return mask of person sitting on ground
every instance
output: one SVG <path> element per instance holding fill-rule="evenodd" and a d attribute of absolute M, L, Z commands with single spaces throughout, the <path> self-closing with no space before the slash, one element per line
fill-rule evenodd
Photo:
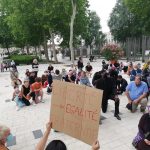
<path fill-rule="evenodd" d="M 130 74 L 133 69 L 133 63 L 131 61 L 128 66 L 127 74 L 130 76 Z"/>
<path fill-rule="evenodd" d="M 50 72 L 49 71 L 48 78 L 48 82 L 47 93 L 48 95 L 52 92 L 52 88 L 53 78 Z"/>
<path fill-rule="evenodd" d="M 54 67 L 51 65 L 53 64 L 49 64 L 48 69 L 49 73 L 50 72 L 54 70 Z"/>
<path fill-rule="evenodd" d="M 35 80 L 35 84 L 34 82 L 31 86 L 31 92 L 35 92 L 35 99 L 36 103 L 40 102 L 44 103 L 45 101 L 43 99 L 43 94 L 42 85 L 42 81 L 40 77 L 37 77 Z M 39 98 L 40 96 L 40 100 Z"/>
<path fill-rule="evenodd" d="M 142 81 L 140 80 L 142 80 L 140 75 L 138 75 L 135 77 L 135 81 L 130 82 L 126 89 L 126 95 L 128 99 L 128 104 L 131 104 L 132 106 L 131 111 L 134 112 L 135 112 L 139 104 L 141 105 L 140 110 L 141 108 L 141 112 L 144 112 L 146 108 L 147 104 L 147 100 L 146 98 L 148 91 L 148 87 L 146 83 Z"/>
<path fill-rule="evenodd" d="M 46 130 L 43 136 L 39 142 L 38 143 L 36 147 L 36 150 L 67 150 L 67 148 L 63 141 L 59 140 L 54 140 L 52 141 L 46 146 L 47 141 L 52 128 L 52 123 L 50 122 L 46 124 Z M 92 150 L 99 150 L 100 148 L 99 141 L 95 141 L 92 146 Z"/>
<path fill-rule="evenodd" d="M 104 90 L 103 91 L 102 105 L 102 109 L 103 113 L 106 113 L 107 112 L 108 102 L 109 99 L 114 101 L 115 103 L 115 109 L 114 118 L 115 116 L 118 120 L 122 120 L 121 119 L 119 115 L 119 109 L 120 99 L 118 97 L 116 90 L 116 85 L 113 78 L 109 76 L 111 75 L 110 74 L 106 72 L 103 73 L 101 78 L 97 80 L 95 87 L 98 89 Z"/>
<path fill-rule="evenodd" d="M 79 71 L 76 76 L 76 84 L 79 84 L 81 76 L 81 72 L 83 71 Z"/>
<path fill-rule="evenodd" d="M 104 70 L 102 71 L 96 72 L 93 77 L 92 82 L 92 84 L 95 88 L 96 83 L 102 76 L 102 72 L 104 72 Z"/>
<path fill-rule="evenodd" d="M 32 96 L 32 98 L 34 106 L 36 102 L 34 101 L 36 101 L 35 96 L 35 92 L 32 92 L 30 88 L 29 79 L 27 78 L 24 79 L 24 84 L 22 86 L 21 91 L 22 99 L 23 103 L 27 106 L 30 106 L 30 101 L 29 101 Z"/>
<path fill-rule="evenodd" d="M 148 87 L 150 87 L 150 62 L 148 63 L 147 63 L 144 65 L 142 74 L 143 80 L 144 81 L 148 84 Z"/>
<path fill-rule="evenodd" d="M 91 77 L 92 73 L 92 71 L 93 67 L 91 66 L 89 62 L 88 62 L 86 67 L 85 67 L 87 75 Z"/>
<path fill-rule="evenodd" d="M 138 150 L 150 150 L 150 105 L 148 108 L 148 113 L 144 114 L 141 118 L 139 122 L 139 123 L 138 127 L 139 131 L 137 135 L 134 139 L 132 143 L 134 147 Z"/>
<path fill-rule="evenodd" d="M 104 59 L 102 62 L 102 70 L 107 70 L 109 65 L 107 64 L 106 63 Z"/>
<path fill-rule="evenodd" d="M 12 101 L 15 101 L 16 103 L 16 110 L 19 111 L 24 105 L 25 107 L 25 104 L 22 100 L 22 96 L 21 92 L 17 86 L 14 90 L 13 95 Z"/>
<path fill-rule="evenodd" d="M 68 75 L 66 75 L 65 80 L 66 82 L 75 83 L 76 77 L 75 75 L 74 77 L 73 71 L 69 71 Z"/>
<path fill-rule="evenodd" d="M 30 74 L 29 78 L 29 82 L 30 86 L 34 83 L 35 83 L 35 77 L 36 79 L 35 72 L 33 70 Z"/>
<path fill-rule="evenodd" d="M 7 126 L 0 124 L 0 150 L 8 150 L 8 148 L 6 146 L 6 142 L 11 142 L 13 138 L 12 133 L 11 135 L 10 130 Z"/>
<path fill-rule="evenodd" d="M 62 75 L 61 75 L 59 70 L 57 69 L 56 68 L 55 73 L 53 77 L 53 80 L 57 80 L 61 81 L 62 79 Z"/>
<path fill-rule="evenodd" d="M 44 73 L 41 78 L 42 82 L 42 84 L 43 88 L 47 88 L 48 82 L 48 71 L 44 71 Z"/>
<path fill-rule="evenodd" d="M 91 84 L 87 76 L 86 77 L 86 72 L 84 71 L 81 72 L 80 83 L 82 85 L 91 86 Z"/>
<path fill-rule="evenodd" d="M 30 77 L 30 73 L 29 69 L 26 69 L 26 71 L 25 76 L 29 78 Z"/>
<path fill-rule="evenodd" d="M 66 69 L 63 68 L 61 73 L 62 77 L 63 82 L 64 81 L 67 74 Z"/>
<path fill-rule="evenodd" d="M 128 84 L 126 80 L 124 78 L 123 79 L 121 75 L 118 75 L 117 82 L 117 93 L 120 94 L 121 94 L 126 91 L 126 88 Z"/>
<path fill-rule="evenodd" d="M 14 88 L 18 87 L 20 87 L 18 86 L 22 84 L 21 80 L 18 79 L 19 75 L 17 68 L 12 68 L 12 70 L 10 72 L 11 83 Z"/>
<path fill-rule="evenodd" d="M 134 65 L 134 67 L 132 71 L 130 73 L 130 81 L 134 81 L 136 75 L 142 75 L 142 70 L 138 68 L 138 65 Z"/>

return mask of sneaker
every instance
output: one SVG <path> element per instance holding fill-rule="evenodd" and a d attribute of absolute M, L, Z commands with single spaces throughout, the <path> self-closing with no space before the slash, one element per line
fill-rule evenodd
<path fill-rule="evenodd" d="M 36 104 L 33 100 L 32 105 L 35 106 L 36 106 Z"/>
<path fill-rule="evenodd" d="M 20 109 L 20 107 L 16 107 L 16 111 L 19 111 Z"/>

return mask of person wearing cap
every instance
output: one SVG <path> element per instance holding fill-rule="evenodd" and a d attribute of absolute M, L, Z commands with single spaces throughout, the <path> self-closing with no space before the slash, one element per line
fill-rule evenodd
<path fill-rule="evenodd" d="M 0 150 L 8 150 L 8 148 L 6 146 L 6 142 L 10 142 L 11 141 L 13 137 L 11 133 L 10 134 L 10 130 L 7 126 L 0 124 Z"/>
<path fill-rule="evenodd" d="M 87 75 L 91 77 L 92 73 L 91 73 L 93 68 L 90 64 L 90 62 L 88 62 L 86 67 L 85 67 Z"/>
<path fill-rule="evenodd" d="M 134 147 L 138 150 L 150 150 L 150 106 L 146 107 L 148 108 L 148 113 L 145 113 L 141 118 L 139 122 L 138 128 L 139 130 L 137 135 L 134 139 L 132 143 Z"/>

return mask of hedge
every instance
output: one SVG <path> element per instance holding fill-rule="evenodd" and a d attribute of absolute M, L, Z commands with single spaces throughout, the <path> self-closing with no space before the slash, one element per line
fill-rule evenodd
<path fill-rule="evenodd" d="M 37 59 L 39 62 L 39 58 L 37 56 L 25 55 L 11 55 L 10 58 L 12 60 L 14 60 L 17 65 L 22 64 L 28 64 L 26 65 L 32 64 L 33 60 L 33 59 Z"/>

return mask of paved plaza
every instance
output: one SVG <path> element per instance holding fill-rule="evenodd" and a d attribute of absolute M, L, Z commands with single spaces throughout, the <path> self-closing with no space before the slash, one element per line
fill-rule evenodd
<path fill-rule="evenodd" d="M 35 106 L 31 105 L 32 106 L 22 108 L 20 111 L 16 111 L 15 102 L 11 101 L 12 97 L 13 89 L 10 82 L 10 72 L 0 73 L 0 86 L 1 84 L 0 93 L 0 123 L 4 124 L 11 128 L 11 131 L 14 137 L 13 143 L 8 143 L 9 150 L 34 150 L 36 145 L 40 138 L 43 134 L 45 130 L 45 124 L 48 122 L 50 114 L 50 109 L 51 95 L 46 95 L 46 89 L 44 89 L 44 97 L 45 103 L 41 103 Z M 102 123 L 99 129 L 99 137 L 98 137 L 101 146 L 101 150 L 134 150 L 131 144 L 134 137 L 137 133 L 138 129 L 138 123 L 140 118 L 143 114 L 138 110 L 135 114 L 131 114 L 125 107 L 127 103 L 127 99 L 124 94 L 119 96 L 121 101 L 120 108 L 120 115 L 122 119 L 121 121 L 117 120 L 113 115 L 114 109 L 114 102 L 110 100 L 107 114 L 102 113 Z M 65 142 L 69 150 L 91 150 L 91 147 L 88 145 L 62 133 L 56 133 L 52 131 L 49 137 L 48 142 L 55 139 L 59 139 Z M 19 66 L 18 68 L 20 79 L 24 80 L 24 74 L 26 69 L 31 69 L 31 65 L 29 66 Z M 97 60 L 96 62 L 92 62 L 93 69 L 93 73 L 101 69 L 101 60 Z M 65 64 L 71 64 L 68 59 L 64 64 L 53 65 L 55 69 L 60 69 L 64 68 L 68 69 Z M 39 76 L 48 68 L 48 64 L 39 65 Z M 123 74 L 123 75 L 129 82 L 129 77 Z M 84 64 L 86 64 L 88 60 L 84 59 Z"/>

